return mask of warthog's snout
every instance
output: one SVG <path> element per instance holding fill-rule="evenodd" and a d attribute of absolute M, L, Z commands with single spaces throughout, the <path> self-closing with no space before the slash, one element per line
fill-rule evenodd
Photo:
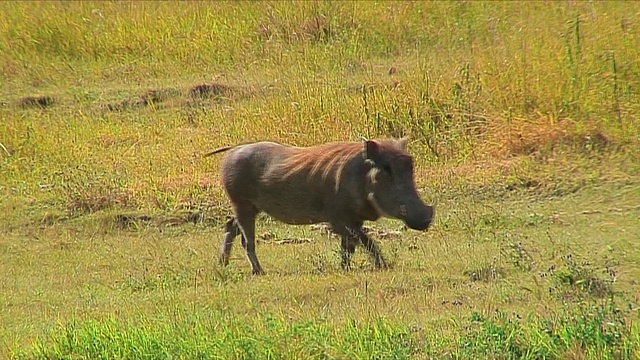
<path fill-rule="evenodd" d="M 414 214 L 410 217 L 408 217 L 405 221 L 408 227 L 414 230 L 424 231 L 428 229 L 432 221 L 434 213 L 434 210 L 432 206 L 425 206 L 424 210 Z"/>

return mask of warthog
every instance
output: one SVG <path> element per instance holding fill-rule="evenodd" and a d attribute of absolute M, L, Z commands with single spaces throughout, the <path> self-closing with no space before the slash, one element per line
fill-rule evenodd
<path fill-rule="evenodd" d="M 221 163 L 221 182 L 231 202 L 234 213 L 227 221 L 219 260 L 222 265 L 227 265 L 234 238 L 240 234 L 254 275 L 264 273 L 255 252 L 255 218 L 258 213 L 263 212 L 284 223 L 299 225 L 326 222 L 330 224 L 332 231 L 341 237 L 341 256 L 343 268 L 349 267 L 351 257 L 360 242 L 371 254 L 377 268 L 387 268 L 386 264 L 375 242 L 366 235 L 362 228 L 364 220 L 374 221 L 383 216 L 400 219 L 411 229 L 427 230 L 434 215 L 434 208 L 422 202 L 415 188 L 412 157 L 406 152 L 407 138 L 397 139 L 367 140 L 360 142 L 335 142 L 304 148 L 264 141 L 221 148 L 204 155 L 208 156 L 227 151 Z"/>

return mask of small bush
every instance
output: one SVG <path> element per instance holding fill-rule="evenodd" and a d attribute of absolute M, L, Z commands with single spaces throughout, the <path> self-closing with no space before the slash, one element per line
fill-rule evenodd
<path fill-rule="evenodd" d="M 548 316 L 535 315 L 525 320 L 516 314 L 512 316 L 504 312 L 497 312 L 493 317 L 485 317 L 476 312 L 472 313 L 470 330 L 460 337 L 456 355 L 461 358 L 535 359 L 545 358 L 549 359 L 572 358 L 607 359 L 629 359 L 638 346 L 633 340 L 637 334 L 637 330 L 628 325 L 621 311 L 616 307 L 612 298 L 599 304 L 582 303 L 573 311 L 568 311 L 556 316 Z"/>
<path fill-rule="evenodd" d="M 571 253 L 561 257 L 562 263 L 562 267 L 556 268 L 553 264 L 550 268 L 550 272 L 553 274 L 553 278 L 558 285 L 553 288 L 558 295 L 564 298 L 586 295 L 602 298 L 610 296 L 614 293 L 612 286 L 616 276 L 616 272 L 608 267 L 604 272 L 608 278 L 600 277 L 588 261 L 578 262 Z"/>

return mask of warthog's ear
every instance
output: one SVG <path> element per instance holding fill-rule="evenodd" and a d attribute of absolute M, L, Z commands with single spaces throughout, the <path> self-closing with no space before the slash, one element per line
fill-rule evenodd
<path fill-rule="evenodd" d="M 398 143 L 401 149 L 405 151 L 407 150 L 407 146 L 409 139 L 409 137 L 407 136 L 405 136 L 398 140 Z"/>
<path fill-rule="evenodd" d="M 379 147 L 378 143 L 373 140 L 363 140 L 364 151 L 363 154 L 365 160 L 369 160 L 375 163 L 375 159 L 377 158 L 379 151 Z"/>

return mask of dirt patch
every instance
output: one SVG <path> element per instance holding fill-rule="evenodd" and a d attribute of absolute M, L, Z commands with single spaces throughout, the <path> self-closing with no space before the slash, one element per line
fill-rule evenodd
<path fill-rule="evenodd" d="M 151 216 L 145 215 L 123 214 L 116 214 L 114 218 L 114 224 L 117 228 L 122 229 L 126 229 L 139 228 L 141 224 L 146 223 L 152 220 Z"/>
<path fill-rule="evenodd" d="M 540 182 L 538 180 L 529 178 L 519 178 L 517 179 L 512 181 L 507 184 L 505 188 L 509 191 L 514 191 L 524 189 L 535 189 L 541 186 Z"/>
<path fill-rule="evenodd" d="M 65 221 L 69 219 L 69 216 L 63 214 L 57 213 L 46 213 L 42 218 L 40 223 L 44 226 L 51 226 Z"/>
<path fill-rule="evenodd" d="M 158 215 L 153 215 L 129 213 L 119 213 L 114 215 L 112 219 L 115 227 L 124 230 L 138 230 L 143 227 L 151 226 L 160 227 L 175 227 L 190 224 L 200 224 L 205 223 L 208 225 L 219 225 L 219 221 L 213 217 L 207 217 L 203 211 L 184 211 L 170 214 Z"/>
<path fill-rule="evenodd" d="M 200 84 L 192 86 L 188 91 L 189 97 L 196 98 L 207 98 L 219 96 L 230 96 L 235 92 L 233 87 L 226 85 L 218 83 L 212 83 L 210 84 Z"/>
<path fill-rule="evenodd" d="M 363 226 L 363 228 L 364 232 L 370 236 L 372 236 L 381 239 L 392 238 L 396 238 L 401 237 L 402 233 L 400 231 L 388 230 L 383 229 L 371 226 L 372 227 Z"/>
<path fill-rule="evenodd" d="M 207 101 L 214 100 L 241 99 L 251 97 L 255 95 L 257 91 L 264 91 L 268 86 L 261 89 L 257 87 L 242 87 L 222 84 L 220 83 L 201 83 L 184 89 L 174 88 L 149 89 L 136 96 L 131 97 L 104 103 L 98 106 L 102 110 L 113 112 L 119 112 L 150 107 L 154 108 L 159 107 L 166 107 L 181 106 L 187 109 L 199 108 L 206 104 Z"/>
<path fill-rule="evenodd" d="M 104 104 L 100 106 L 103 109 L 109 111 L 124 111 L 135 108 L 141 108 L 149 106 L 154 106 L 162 103 L 181 94 L 180 90 L 172 88 L 162 88 L 160 89 L 154 89 L 146 90 L 137 97 Z"/>
<path fill-rule="evenodd" d="M 204 219 L 204 214 L 199 211 L 189 211 L 178 214 L 158 219 L 158 224 L 164 226 L 178 226 L 183 225 L 189 223 L 196 224 L 202 222 Z"/>
<path fill-rule="evenodd" d="M 81 191 L 74 192 L 68 195 L 68 202 L 67 206 L 68 210 L 74 213 L 93 213 L 102 210 L 117 207 L 132 207 L 135 203 L 132 197 L 128 192 L 116 189 L 93 188 L 89 188 Z"/>
<path fill-rule="evenodd" d="M 151 89 L 144 92 L 140 95 L 141 101 L 146 104 L 155 103 L 160 103 L 165 101 L 173 97 L 179 96 L 182 92 L 178 89 L 172 88 L 163 88 L 159 89 Z"/>
<path fill-rule="evenodd" d="M 206 109 L 212 103 L 219 103 L 223 101 L 238 100 L 246 99 L 254 97 L 258 94 L 263 93 L 271 87 L 269 86 L 260 87 L 256 86 L 244 86 L 228 85 L 220 83 L 201 83 L 190 87 L 187 91 L 187 96 L 185 100 L 182 104 L 187 112 L 187 123 L 194 123 L 198 115 L 192 111 Z"/>
<path fill-rule="evenodd" d="M 55 99 L 51 96 L 27 96 L 19 99 L 18 102 L 19 107 L 24 108 L 38 108 L 43 109 L 51 106 L 55 104 Z"/>

